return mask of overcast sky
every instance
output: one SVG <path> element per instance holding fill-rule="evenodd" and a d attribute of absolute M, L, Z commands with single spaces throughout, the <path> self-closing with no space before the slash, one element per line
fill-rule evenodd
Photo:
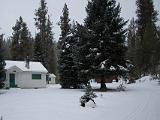
<path fill-rule="evenodd" d="M 35 9 L 36 9 L 40 6 L 39 5 L 40 0 L 0 0 L 0 17 L 0 34 L 3 33 L 5 34 L 5 37 L 7 37 L 11 35 L 12 33 L 12 28 L 15 24 L 17 19 L 21 16 L 27 24 L 33 36 L 35 36 L 34 35 L 36 31 L 34 24 L 34 17 Z M 70 14 L 70 18 L 75 20 L 76 21 L 80 22 L 78 23 L 83 23 L 83 20 L 86 16 L 85 8 L 87 4 L 87 0 L 46 0 L 49 11 L 49 15 L 51 15 L 51 19 L 53 23 L 54 29 L 53 27 L 53 31 L 55 34 L 54 36 L 56 39 L 57 40 L 59 36 L 59 28 L 56 23 L 58 22 L 61 15 L 64 4 L 66 2 L 68 6 Z M 116 0 L 121 3 L 122 9 L 122 18 L 123 16 L 126 20 L 132 18 L 132 17 L 136 17 L 135 12 L 136 8 L 135 4 L 135 0 Z M 156 8 L 156 10 L 160 11 L 160 0 L 153 0 Z M 160 21 L 158 24 L 160 25 Z M 159 17 L 160 19 L 160 14 Z"/>

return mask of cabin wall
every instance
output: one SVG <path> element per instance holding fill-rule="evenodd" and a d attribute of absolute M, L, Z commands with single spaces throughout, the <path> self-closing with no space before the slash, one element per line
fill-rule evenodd
<path fill-rule="evenodd" d="M 36 72 L 27 72 L 19 71 L 17 68 L 17 71 L 14 67 L 14 69 L 7 70 L 6 72 L 6 76 L 5 87 L 8 88 L 10 87 L 10 76 L 8 75 L 13 74 L 15 74 L 15 81 L 16 87 L 23 88 L 45 88 L 46 86 L 46 73 Z M 41 74 L 41 79 L 32 79 L 32 74 Z"/>

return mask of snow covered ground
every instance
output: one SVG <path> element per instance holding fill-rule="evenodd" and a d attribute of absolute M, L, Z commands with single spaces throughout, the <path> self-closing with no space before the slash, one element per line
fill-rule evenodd
<path fill-rule="evenodd" d="M 88 103 L 88 105 L 84 108 L 79 106 L 79 98 L 84 94 L 84 90 L 77 90 L 71 89 L 73 90 L 60 89 L 60 85 L 49 86 L 45 89 L 20 89 L 0 90 L 0 116 L 3 116 L 3 120 L 160 120 L 160 86 L 157 81 L 150 81 L 148 77 L 145 77 L 139 82 L 135 84 L 126 85 L 127 89 L 125 92 L 121 92 L 111 91 L 103 93 L 99 92 L 95 93 L 99 96 L 94 100 L 97 104 L 95 108 L 90 107 L 92 103 Z M 107 84 L 109 88 L 115 88 L 119 85 L 116 83 L 111 84 Z"/>

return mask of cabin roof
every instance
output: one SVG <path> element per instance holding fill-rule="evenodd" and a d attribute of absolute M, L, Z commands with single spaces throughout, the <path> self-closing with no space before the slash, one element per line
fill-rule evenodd
<path fill-rule="evenodd" d="M 6 63 L 5 69 L 9 69 L 13 67 L 13 66 L 17 66 L 19 68 L 23 71 L 30 71 L 39 72 L 43 72 L 47 73 L 48 72 L 46 68 L 39 62 L 34 62 L 30 61 L 29 64 L 29 68 L 26 67 L 26 61 L 13 61 L 7 60 L 5 61 Z"/>

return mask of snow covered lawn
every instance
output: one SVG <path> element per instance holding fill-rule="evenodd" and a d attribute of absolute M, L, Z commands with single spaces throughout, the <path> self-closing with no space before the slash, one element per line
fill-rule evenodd
<path fill-rule="evenodd" d="M 147 81 L 139 83 L 127 85 L 127 91 L 123 92 L 119 92 L 111 91 L 103 93 L 99 92 L 95 93 L 99 96 L 94 100 L 97 104 L 95 108 L 90 107 L 90 105 L 84 108 L 79 106 L 79 98 L 84 94 L 84 90 L 77 90 L 71 89 L 73 90 L 60 89 L 60 86 L 56 85 L 54 86 L 50 86 L 45 89 L 20 89 L 0 90 L 0 116 L 3 116 L 3 120 L 160 120 L 160 85 L 155 81 L 151 81 L 147 80 Z M 118 84 L 109 84 L 108 87 L 111 88 L 113 87 L 116 88 Z"/>

